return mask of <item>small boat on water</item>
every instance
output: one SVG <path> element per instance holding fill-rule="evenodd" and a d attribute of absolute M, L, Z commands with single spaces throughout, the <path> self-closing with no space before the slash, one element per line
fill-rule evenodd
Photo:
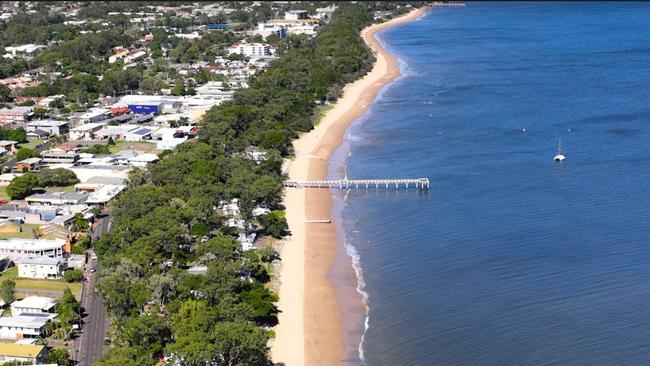
<path fill-rule="evenodd" d="M 559 162 L 561 162 L 565 160 L 566 158 L 564 154 L 562 154 L 561 149 L 561 139 L 560 137 L 558 144 L 558 151 L 554 158 L 554 161 Z"/>

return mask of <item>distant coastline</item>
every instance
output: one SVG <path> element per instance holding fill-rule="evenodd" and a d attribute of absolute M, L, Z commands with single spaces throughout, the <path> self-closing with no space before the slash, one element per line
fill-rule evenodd
<path fill-rule="evenodd" d="M 341 305 L 337 299 L 337 292 L 329 277 L 339 244 L 339 239 L 335 220 L 328 224 L 306 224 L 305 220 L 330 218 L 332 210 L 332 197 L 329 190 L 308 190 L 290 189 L 286 193 L 284 202 L 287 210 L 287 219 L 292 235 L 285 243 L 281 250 L 282 264 L 280 275 L 279 325 L 275 328 L 276 336 L 272 349 L 272 357 L 275 362 L 284 362 L 287 366 L 302 365 L 341 365 L 346 355 L 343 337 L 344 329 Z M 364 77 L 346 86 L 342 97 L 322 119 L 315 129 L 293 142 L 296 156 L 288 168 L 289 177 L 294 180 L 321 179 L 327 175 L 329 159 L 341 144 L 346 130 L 356 120 L 364 114 L 381 89 L 400 75 L 398 59 L 382 47 L 374 35 L 379 31 L 415 20 L 427 12 L 429 7 L 417 9 L 384 23 L 371 25 L 361 31 L 361 36 L 374 52 L 377 58 L 372 70 Z M 356 279 L 351 261 L 348 267 L 350 279 Z M 358 298 L 357 304 L 362 304 L 361 295 L 356 293 L 350 295 Z"/>

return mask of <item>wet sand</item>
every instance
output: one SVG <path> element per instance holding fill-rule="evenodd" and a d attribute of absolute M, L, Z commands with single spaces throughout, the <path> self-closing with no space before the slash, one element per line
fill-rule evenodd
<path fill-rule="evenodd" d="M 292 235 L 286 241 L 281 250 L 282 263 L 280 273 L 279 325 L 275 328 L 276 336 L 272 346 L 272 357 L 275 362 L 282 362 L 289 366 L 304 365 L 342 365 L 345 357 L 344 333 L 349 331 L 343 323 L 342 308 L 335 288 L 330 277 L 339 246 L 336 220 L 332 218 L 332 195 L 328 189 L 286 189 L 285 200 L 287 219 Z M 324 179 L 327 175 L 329 159 L 343 141 L 344 133 L 351 123 L 363 115 L 375 98 L 380 89 L 400 75 L 398 60 L 383 48 L 374 36 L 378 31 L 417 19 L 429 9 L 420 8 L 388 22 L 370 26 L 361 31 L 361 35 L 374 52 L 377 58 L 373 68 L 366 76 L 346 86 L 342 97 L 326 114 L 315 128 L 294 141 L 296 157 L 287 168 L 291 180 Z M 348 286 L 345 291 L 358 298 L 351 300 L 345 295 L 350 305 L 363 310 L 361 295 L 348 289 L 356 288 L 356 278 L 350 260 L 347 275 L 337 268 L 335 277 L 344 277 L 355 286 Z M 305 220 L 332 220 L 332 223 L 306 223 Z"/>

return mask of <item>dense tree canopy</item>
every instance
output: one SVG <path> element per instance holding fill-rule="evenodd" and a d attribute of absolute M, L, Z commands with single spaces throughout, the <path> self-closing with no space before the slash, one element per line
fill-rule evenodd
<path fill-rule="evenodd" d="M 309 130 L 314 126 L 316 101 L 336 99 L 342 86 L 366 73 L 372 65 L 373 55 L 358 35 L 359 30 L 372 21 L 371 3 L 342 3 L 329 25 L 323 26 L 315 38 L 293 37 L 288 41 L 291 45 L 266 71 L 250 80 L 250 88 L 237 91 L 233 100 L 211 109 L 205 116 L 198 141 L 184 143 L 145 171 L 135 171 L 130 178 L 129 189 L 118 197 L 112 207 L 113 229 L 94 245 L 102 262 L 98 287 L 116 324 L 115 346 L 97 363 L 104 366 L 129 364 L 154 365 L 163 354 L 178 358 L 188 365 L 269 365 L 267 343 L 272 334 L 263 327 L 277 323 L 276 295 L 266 286 L 270 278 L 268 262 L 277 257 L 266 250 L 243 251 L 235 230 L 229 227 L 217 208 L 220 202 L 238 198 L 242 218 L 260 234 L 279 237 L 287 233 L 287 225 L 280 205 L 282 193 L 282 158 L 291 155 L 291 141 L 300 132 Z M 267 153 L 263 162 L 247 158 L 244 149 L 255 145 Z M 185 270 L 192 265 L 207 265 L 206 275 L 192 275 Z M 143 89 L 154 91 L 159 85 L 149 76 L 138 85 Z M 254 219 L 252 212 L 257 205 L 274 211 Z M 198 47 L 200 54 L 210 51 L 210 45 L 195 44 L 186 48 Z"/>

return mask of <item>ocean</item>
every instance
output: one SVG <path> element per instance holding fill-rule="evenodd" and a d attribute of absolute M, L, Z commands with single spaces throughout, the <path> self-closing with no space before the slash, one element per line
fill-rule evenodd
<path fill-rule="evenodd" d="M 377 365 L 647 365 L 650 353 L 650 131 L 650 7 L 643 3 L 505 3 L 469 3 L 463 8 L 435 8 L 420 20 L 379 33 L 382 43 L 402 61 L 402 77 L 386 87 L 367 113 L 348 130 L 346 141 L 330 168 L 330 176 L 347 175 L 350 179 L 375 178 L 430 177 L 432 187 L 426 194 L 411 190 L 350 190 L 346 196 L 333 192 L 339 208 L 345 248 L 359 266 L 360 290 L 367 295 L 368 313 L 360 351 L 350 356 L 350 364 Z M 560 137 L 567 160 L 560 164 L 553 161 Z"/>

